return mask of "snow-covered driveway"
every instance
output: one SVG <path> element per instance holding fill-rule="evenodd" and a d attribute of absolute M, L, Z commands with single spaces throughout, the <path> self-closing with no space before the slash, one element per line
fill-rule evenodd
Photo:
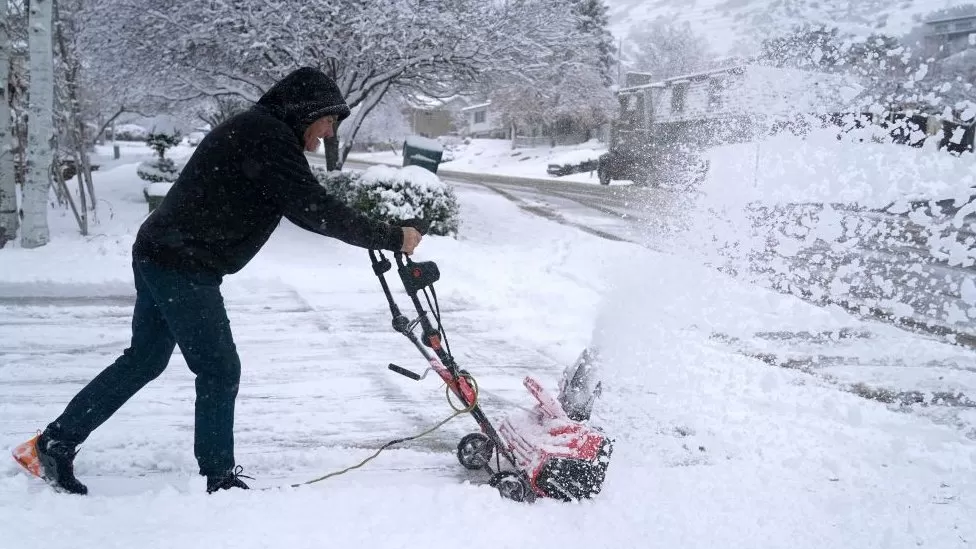
<path fill-rule="evenodd" d="M 467 547 L 791 547 L 967 547 L 976 537 L 976 445 L 962 430 L 837 389 L 836 383 L 796 370 L 774 367 L 734 347 L 772 334 L 871 333 L 863 346 L 848 338 L 803 340 L 868 359 L 880 351 L 956 360 L 972 359 L 966 351 L 861 322 L 840 311 L 821 309 L 780 294 L 733 282 L 711 269 L 624 242 L 613 242 L 524 212 L 494 191 L 460 186 L 464 222 L 460 239 L 426 238 L 417 258 L 437 260 L 443 276 L 437 290 L 452 349 L 460 362 L 480 380 L 487 413 L 497 418 L 509 406 L 531 404 L 520 378 L 529 371 L 552 387 L 560 370 L 586 345 L 599 345 L 605 354 L 606 389 L 595 418 L 618 438 L 604 491 L 595 501 L 569 505 L 543 501 L 529 507 L 502 500 L 457 466 L 452 452 L 457 438 L 474 426 L 469 419 L 456 420 L 430 439 L 386 453 L 360 470 L 304 488 L 205 495 L 192 458 L 192 378 L 178 354 L 166 371 L 90 438 L 77 458 L 78 473 L 93 489 L 87 498 L 58 495 L 18 473 L 11 460 L 0 463 L 0 547 L 319 548 L 327 545 L 410 548 L 462 544 Z M 388 439 L 412 433 L 448 415 L 441 385 L 432 380 L 417 384 L 385 370 L 388 361 L 419 369 L 423 360 L 395 333 L 365 253 L 284 224 L 255 262 L 225 282 L 225 295 L 244 369 L 237 419 L 237 458 L 260 488 L 307 480 L 358 461 Z M 0 258 L 0 445 L 9 448 L 48 422 L 80 386 L 115 357 L 127 340 L 130 305 L 128 251 L 137 215 L 91 243 L 63 235 L 47 251 L 5 250 Z"/>

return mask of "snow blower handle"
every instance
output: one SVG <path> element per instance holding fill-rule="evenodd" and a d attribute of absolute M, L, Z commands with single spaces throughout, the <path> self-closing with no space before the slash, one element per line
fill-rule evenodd
<path fill-rule="evenodd" d="M 389 370 L 414 380 L 419 381 L 425 378 L 429 369 L 422 375 L 392 363 L 388 365 Z"/>
<path fill-rule="evenodd" d="M 397 222 L 397 225 L 401 227 L 408 227 L 413 228 L 418 231 L 422 235 L 426 235 L 430 228 L 430 223 L 422 219 L 418 218 L 413 218 L 405 220 L 401 220 Z"/>

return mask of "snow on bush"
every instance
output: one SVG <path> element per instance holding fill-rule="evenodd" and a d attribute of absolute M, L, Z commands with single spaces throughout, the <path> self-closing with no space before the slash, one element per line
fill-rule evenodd
<path fill-rule="evenodd" d="M 459 205 L 452 187 L 444 182 L 436 175 L 418 166 L 409 166 L 401 168 L 386 166 L 373 166 L 364 172 L 356 171 L 329 172 L 317 167 L 312 169 L 321 184 L 335 193 L 348 204 L 375 219 L 392 222 L 416 218 L 426 220 L 430 225 L 429 234 L 456 236 L 459 228 Z"/>
<path fill-rule="evenodd" d="M 168 158 L 157 158 L 150 161 L 142 162 L 137 166 L 137 175 L 143 180 L 154 183 L 159 182 L 175 182 L 180 174 L 181 168 L 177 166 L 173 160 Z"/>
<path fill-rule="evenodd" d="M 165 157 L 165 151 L 181 143 L 181 137 L 178 133 L 170 134 L 159 132 L 151 132 L 146 139 L 146 144 L 156 152 L 157 158 L 151 161 L 140 163 L 137 169 L 137 174 L 141 179 L 151 182 L 175 182 L 182 168 L 177 166 L 174 161 Z"/>

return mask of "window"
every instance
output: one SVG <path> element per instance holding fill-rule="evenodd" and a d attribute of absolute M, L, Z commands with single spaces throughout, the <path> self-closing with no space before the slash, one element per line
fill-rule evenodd
<path fill-rule="evenodd" d="M 972 26 L 972 21 L 962 21 L 964 22 L 959 22 L 955 23 L 955 29 L 958 30 L 966 30 L 971 28 Z"/>
<path fill-rule="evenodd" d="M 474 112 L 474 124 L 481 124 L 485 123 L 486 119 L 486 111 L 482 110 Z"/>
<path fill-rule="evenodd" d="M 621 110 L 621 114 L 620 119 L 624 126 L 630 129 L 634 129 L 643 127 L 644 110 L 644 101 L 643 94 L 639 93 L 628 93 L 620 96 Z"/>
<path fill-rule="evenodd" d="M 725 84 L 721 78 L 711 78 L 709 81 L 708 96 L 709 108 L 721 108 L 722 104 L 722 92 Z"/>
<path fill-rule="evenodd" d="M 679 84 L 672 89 L 671 106 L 672 112 L 681 112 L 684 110 L 688 84 Z"/>

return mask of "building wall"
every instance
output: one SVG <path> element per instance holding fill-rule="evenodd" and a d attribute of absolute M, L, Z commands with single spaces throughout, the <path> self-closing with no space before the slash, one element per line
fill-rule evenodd
<path fill-rule="evenodd" d="M 756 66 L 750 66 L 671 80 L 650 85 L 642 90 L 645 113 L 644 124 L 678 123 L 729 118 L 748 114 L 788 116 L 793 113 L 822 113 L 845 112 L 851 108 L 846 102 L 859 91 L 857 84 L 838 76 L 795 70 Z M 682 106 L 678 109 L 673 96 L 683 90 Z"/>
<path fill-rule="evenodd" d="M 664 87 L 650 89 L 651 100 L 649 102 L 649 119 L 656 123 L 686 122 L 722 116 L 729 109 L 729 100 L 727 88 L 734 85 L 735 80 L 742 76 L 725 73 L 705 77 L 677 81 Z M 722 92 L 716 95 L 720 101 L 716 104 L 711 101 L 713 85 L 712 80 L 723 82 Z M 679 110 L 675 108 L 674 95 L 683 89 L 683 105 Z"/>
<path fill-rule="evenodd" d="M 439 109 L 430 110 L 412 109 L 409 114 L 410 118 L 409 122 L 413 133 L 424 137 L 435 138 L 455 131 L 451 112 Z"/>
<path fill-rule="evenodd" d="M 976 34 L 976 16 L 971 16 L 927 23 L 926 28 L 927 34 L 925 38 L 926 55 L 940 59 L 962 51 L 972 46 L 969 35 Z"/>
<path fill-rule="evenodd" d="M 468 124 L 467 133 L 475 137 L 504 137 L 505 131 L 501 124 L 500 116 L 492 112 L 489 106 L 478 108 L 465 111 L 465 116 Z M 484 114 L 484 122 L 475 122 L 476 116 L 479 112 Z"/>

